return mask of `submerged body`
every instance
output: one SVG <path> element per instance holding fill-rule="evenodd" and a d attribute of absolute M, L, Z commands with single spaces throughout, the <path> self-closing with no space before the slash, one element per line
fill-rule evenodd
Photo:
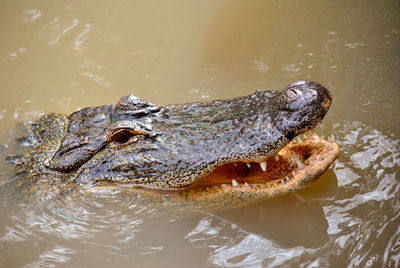
<path fill-rule="evenodd" d="M 295 137 L 315 128 L 328 111 L 332 97 L 327 89 L 315 82 L 297 81 L 281 91 L 260 91 L 248 96 L 225 100 L 177 105 L 157 106 L 130 95 L 121 98 L 117 104 L 83 109 L 68 116 L 52 114 L 44 116 L 31 126 L 31 136 L 34 146 L 32 151 L 16 162 L 13 180 L 19 186 L 49 184 L 65 186 L 85 185 L 92 189 L 121 185 L 150 198 L 185 202 L 192 201 L 223 206 L 272 197 L 296 190 L 318 178 L 338 156 L 338 145 L 332 140 L 326 141 L 314 135 L 303 141 L 294 141 Z"/>

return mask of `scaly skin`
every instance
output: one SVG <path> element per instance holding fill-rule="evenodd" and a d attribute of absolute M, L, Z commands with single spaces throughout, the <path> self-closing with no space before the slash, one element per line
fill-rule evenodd
<path fill-rule="evenodd" d="M 181 202 L 214 203 L 224 206 L 236 205 L 245 201 L 264 199 L 294 191 L 315 180 L 327 169 L 338 156 L 338 145 L 332 140 L 326 141 L 314 135 L 301 142 L 292 142 L 296 136 L 314 128 L 322 120 L 329 108 L 332 99 L 331 92 L 316 82 L 297 81 L 281 91 L 260 91 L 248 96 L 225 100 L 177 105 L 157 106 L 130 95 L 121 98 L 117 104 L 83 109 L 68 116 L 51 114 L 43 117 L 31 126 L 33 149 L 18 162 L 13 174 L 13 183 L 24 190 L 26 185 L 61 185 L 60 191 L 76 185 L 85 185 L 90 188 L 109 187 L 123 184 L 150 198 Z"/>

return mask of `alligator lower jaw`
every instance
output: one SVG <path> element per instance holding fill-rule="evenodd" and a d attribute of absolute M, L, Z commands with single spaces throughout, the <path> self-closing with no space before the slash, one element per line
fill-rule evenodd
<path fill-rule="evenodd" d="M 171 204 L 179 202 L 181 203 L 193 202 L 202 207 L 210 207 L 217 208 L 238 206 L 250 201 L 266 199 L 282 195 L 299 189 L 317 180 L 321 174 L 325 172 L 338 156 L 339 152 L 339 148 L 332 137 L 326 140 L 313 134 L 304 139 L 296 138 L 279 151 L 276 155 L 267 158 L 259 162 L 243 162 L 229 163 L 219 167 L 215 170 L 207 175 L 195 185 L 181 190 L 169 190 L 142 188 L 135 188 L 135 191 L 141 192 L 143 198 L 148 198 L 152 200 L 157 200 Z"/>

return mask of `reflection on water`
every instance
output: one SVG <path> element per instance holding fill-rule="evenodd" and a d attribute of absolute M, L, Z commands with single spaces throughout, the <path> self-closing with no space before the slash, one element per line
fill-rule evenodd
<path fill-rule="evenodd" d="M 79 191 L 67 196 L 38 197 L 29 201 L 0 197 L 0 267 L 52 267 L 56 266 L 183 267 L 394 267 L 400 267 L 400 135 L 400 7 L 397 1 L 309 1 L 300 4 L 287 1 L 205 1 L 190 4 L 179 1 L 120 1 L 110 6 L 106 1 L 77 1 L 72 2 L 36 1 L 4 1 L 0 9 L 2 40 L 0 47 L 0 142 L 0 157 L 20 153 L 15 147 L 15 139 L 24 134 L 16 125 L 49 112 L 69 113 L 83 107 L 114 103 L 123 95 L 133 93 L 154 103 L 163 104 L 231 97 L 250 93 L 259 88 L 280 89 L 293 80 L 302 79 L 316 80 L 330 88 L 335 96 L 333 106 L 318 133 L 326 136 L 334 133 L 341 150 L 339 160 L 315 184 L 294 194 L 230 211 L 215 212 L 165 209 L 150 203 L 142 203 L 122 190 Z M 0 182 L 7 183 L 10 164 L 0 162 Z M 26 148 L 33 141 L 19 140 Z"/>
<path fill-rule="evenodd" d="M 234 224 L 216 216 L 211 216 L 201 219 L 196 227 L 186 236 L 195 248 L 208 247 L 217 248 L 210 255 L 209 260 L 211 263 L 223 266 L 236 267 L 251 266 L 255 267 L 258 265 L 262 268 L 261 264 L 275 266 L 280 265 L 300 255 L 304 252 L 304 248 L 300 247 L 296 248 L 281 248 L 275 245 L 272 241 L 261 236 L 242 229 Z"/>

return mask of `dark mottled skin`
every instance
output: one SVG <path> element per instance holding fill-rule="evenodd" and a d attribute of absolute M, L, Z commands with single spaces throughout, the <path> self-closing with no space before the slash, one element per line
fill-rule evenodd
<path fill-rule="evenodd" d="M 274 154 L 297 135 L 315 127 L 325 115 L 329 107 L 332 97 L 328 90 L 316 82 L 299 81 L 291 84 L 282 91 L 256 91 L 253 95 L 224 100 L 164 106 L 156 106 L 131 95 L 122 97 L 117 104 L 83 109 L 68 116 L 60 115 L 46 115 L 33 125 L 32 134 L 36 143 L 31 153 L 27 154 L 16 167 L 16 174 L 33 174 L 39 179 L 60 178 L 65 182 L 79 184 L 93 184 L 99 181 L 106 181 L 161 188 L 179 188 L 191 185 L 217 166 L 234 161 L 256 161 Z"/>

